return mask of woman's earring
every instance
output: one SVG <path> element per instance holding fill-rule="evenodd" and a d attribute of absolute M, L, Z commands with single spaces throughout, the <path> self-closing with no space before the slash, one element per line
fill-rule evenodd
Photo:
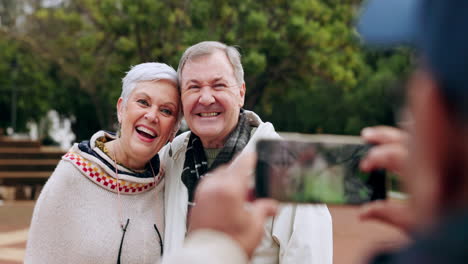
<path fill-rule="evenodd" d="M 118 124 L 117 137 L 120 138 L 121 136 L 121 123 L 119 122 Z"/>
<path fill-rule="evenodd" d="M 170 138 L 169 143 L 170 141 L 169 146 L 169 155 L 171 158 L 173 154 L 172 149 L 172 142 L 175 137 L 176 133 L 177 133 L 178 129 L 174 131 Z"/>

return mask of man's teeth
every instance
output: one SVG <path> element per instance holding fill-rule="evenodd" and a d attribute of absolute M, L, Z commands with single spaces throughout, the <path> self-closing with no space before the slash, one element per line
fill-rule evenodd
<path fill-rule="evenodd" d="M 217 112 L 214 112 L 210 113 L 200 113 L 199 115 L 202 117 L 210 117 L 219 115 L 219 113 Z"/>
<path fill-rule="evenodd" d="M 136 127 L 137 130 L 141 132 L 143 132 L 150 135 L 150 136 L 154 137 L 156 136 L 155 133 L 148 129 L 144 127 L 138 126 L 140 127 Z"/>

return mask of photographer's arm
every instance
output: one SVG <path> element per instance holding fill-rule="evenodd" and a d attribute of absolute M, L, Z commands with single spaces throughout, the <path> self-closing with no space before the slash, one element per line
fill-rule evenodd
<path fill-rule="evenodd" d="M 255 158 L 250 155 L 246 155 L 236 161 L 228 167 L 221 167 L 203 180 L 198 187 L 195 196 L 195 203 L 190 216 L 191 230 L 183 248 L 174 254 L 163 258 L 163 264 L 188 263 L 247 263 L 262 238 L 265 220 L 276 213 L 277 203 L 271 200 L 263 199 L 256 200 L 252 203 L 247 203 L 249 187 L 249 177 L 255 163 Z"/>

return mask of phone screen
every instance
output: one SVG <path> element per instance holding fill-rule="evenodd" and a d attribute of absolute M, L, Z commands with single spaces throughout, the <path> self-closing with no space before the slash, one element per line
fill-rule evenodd
<path fill-rule="evenodd" d="M 386 198 L 385 172 L 381 170 L 370 173 L 365 173 L 359 170 L 359 162 L 365 155 L 372 145 L 329 142 L 312 142 L 284 140 L 262 140 L 257 143 L 258 159 L 257 163 L 255 192 L 257 197 L 270 197 L 284 202 L 307 203 L 354 204 L 360 204 L 374 200 Z"/>

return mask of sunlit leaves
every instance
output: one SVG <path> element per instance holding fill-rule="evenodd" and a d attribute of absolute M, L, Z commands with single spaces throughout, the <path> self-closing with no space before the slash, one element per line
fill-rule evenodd
<path fill-rule="evenodd" d="M 33 70 L 20 72 L 24 79 L 33 82 L 40 78 L 41 87 L 48 85 L 50 94 L 60 94 L 62 87 L 83 93 L 66 111 L 75 111 L 77 116 L 94 106 L 97 112 L 91 117 L 82 117 L 102 128 L 112 129 L 115 118 L 115 102 L 120 94 L 121 78 L 131 65 L 147 61 L 161 61 L 176 67 L 182 53 L 189 46 L 204 40 L 217 40 L 239 47 L 242 55 L 247 89 L 246 108 L 255 110 L 265 119 L 273 122 L 278 129 L 308 132 L 343 133 L 356 133 L 364 126 L 379 123 L 393 123 L 392 107 L 387 95 L 385 83 L 407 71 L 409 62 L 408 53 L 404 51 L 382 53 L 370 52 L 362 48 L 353 26 L 360 0 L 199 0 L 195 1 L 179 0 L 69 0 L 58 6 L 50 7 L 37 7 L 29 14 L 25 14 L 24 27 L 11 38 L 26 46 L 33 55 L 27 60 L 41 60 L 35 74 Z M 8 72 L 9 63 L 0 61 L 0 71 Z M 41 107 L 55 107 L 56 99 L 46 103 L 44 99 Z M 0 59 L 16 51 L 0 50 Z"/>

